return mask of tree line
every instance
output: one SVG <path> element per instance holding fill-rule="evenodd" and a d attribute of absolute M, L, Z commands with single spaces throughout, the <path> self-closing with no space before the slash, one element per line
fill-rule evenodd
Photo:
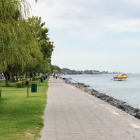
<path fill-rule="evenodd" d="M 31 77 L 33 73 L 40 73 L 38 72 L 46 73 L 51 72 L 51 58 L 54 47 L 53 42 L 51 42 L 48 36 L 49 29 L 45 26 L 45 22 L 42 22 L 42 21 L 41 17 L 34 16 L 30 17 L 29 18 L 30 10 L 30 5 L 28 1 L 26 0 L 0 0 L 0 72 L 3 72 L 5 76 L 6 86 L 8 86 L 8 82 L 9 76 L 11 81 L 15 81 L 14 76 L 15 75 L 23 73 L 25 74 L 30 73 Z"/>

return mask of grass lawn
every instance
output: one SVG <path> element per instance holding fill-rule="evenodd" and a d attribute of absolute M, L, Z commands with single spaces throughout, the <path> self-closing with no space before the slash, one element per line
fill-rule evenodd
<path fill-rule="evenodd" d="M 0 83 L 0 87 L 2 90 L 2 96 L 0 99 L 0 140 L 38 140 L 40 137 L 40 132 L 43 127 L 43 118 L 42 118 L 47 100 L 46 101 L 47 97 L 46 91 L 48 90 L 48 79 L 43 81 L 45 82 L 44 83 L 40 83 L 40 86 L 38 81 L 37 93 L 31 93 L 31 88 L 29 89 L 30 91 L 29 96 L 31 97 L 27 97 L 27 87 L 21 88 L 17 88 L 15 87 L 15 83 L 10 83 L 10 87 L 4 87 L 5 83 Z M 37 82 L 32 82 L 35 83 Z"/>

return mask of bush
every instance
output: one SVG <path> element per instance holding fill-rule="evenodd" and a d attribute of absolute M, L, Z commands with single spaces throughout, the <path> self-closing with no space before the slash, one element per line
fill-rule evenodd
<path fill-rule="evenodd" d="M 41 76 L 35 76 L 37 77 L 33 77 L 32 80 L 33 81 L 39 80 L 43 77 Z"/>
<path fill-rule="evenodd" d="M 29 80 L 26 80 L 26 85 L 29 85 Z"/>
<path fill-rule="evenodd" d="M 22 82 L 16 82 L 16 86 L 17 88 L 21 88 L 22 86 Z"/>
<path fill-rule="evenodd" d="M 26 81 L 22 81 L 21 84 L 22 82 L 22 87 L 25 87 L 26 85 Z"/>

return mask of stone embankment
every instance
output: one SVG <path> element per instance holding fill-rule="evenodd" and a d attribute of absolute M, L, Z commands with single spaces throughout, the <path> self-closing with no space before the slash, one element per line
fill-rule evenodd
<path fill-rule="evenodd" d="M 109 96 L 104 93 L 100 93 L 97 91 L 93 89 L 90 89 L 88 88 L 89 86 L 82 83 L 76 83 L 72 82 L 67 79 L 66 78 L 66 83 L 69 84 L 70 84 L 79 89 L 83 91 L 88 93 L 89 94 L 90 94 L 106 102 L 107 102 L 113 106 L 114 106 L 120 109 L 133 116 L 139 119 L 140 119 L 140 109 L 131 107 L 131 106 L 126 104 L 126 102 L 116 99 L 112 98 L 114 97 Z M 61 77 L 58 78 L 62 79 Z"/>

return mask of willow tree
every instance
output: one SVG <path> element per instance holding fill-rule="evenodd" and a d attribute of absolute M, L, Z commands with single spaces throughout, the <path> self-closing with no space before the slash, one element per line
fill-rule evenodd
<path fill-rule="evenodd" d="M 0 0 L 0 71 L 3 71 L 5 75 L 6 86 L 8 86 L 7 73 L 11 73 L 15 72 L 17 73 L 34 70 L 35 73 L 38 70 L 42 71 L 49 66 L 49 59 L 51 55 L 52 49 L 53 51 L 53 46 L 51 46 L 46 35 L 48 31 L 48 29 L 46 28 L 42 30 L 36 30 L 43 36 L 35 36 L 36 32 L 31 27 L 31 23 L 24 19 L 29 15 L 29 12 L 30 6 L 27 0 Z M 46 54 L 42 44 L 46 44 L 45 48 L 46 47 L 48 47 L 47 51 L 49 58 L 47 57 L 46 59 Z M 43 37 L 43 39 L 40 38 Z"/>
<path fill-rule="evenodd" d="M 31 58 L 28 52 L 27 51 L 26 40 L 28 32 L 26 29 L 26 26 L 24 18 L 25 17 L 29 14 L 29 10 L 30 6 L 28 2 L 25 0 L 0 0 L 0 62 L 1 70 L 4 71 L 6 81 L 6 85 L 8 85 L 7 76 L 7 72 L 10 72 L 14 66 L 15 67 L 17 65 L 21 65 L 21 69 L 24 67 L 25 63 L 26 62 L 24 58 L 28 59 L 30 62 Z"/>

